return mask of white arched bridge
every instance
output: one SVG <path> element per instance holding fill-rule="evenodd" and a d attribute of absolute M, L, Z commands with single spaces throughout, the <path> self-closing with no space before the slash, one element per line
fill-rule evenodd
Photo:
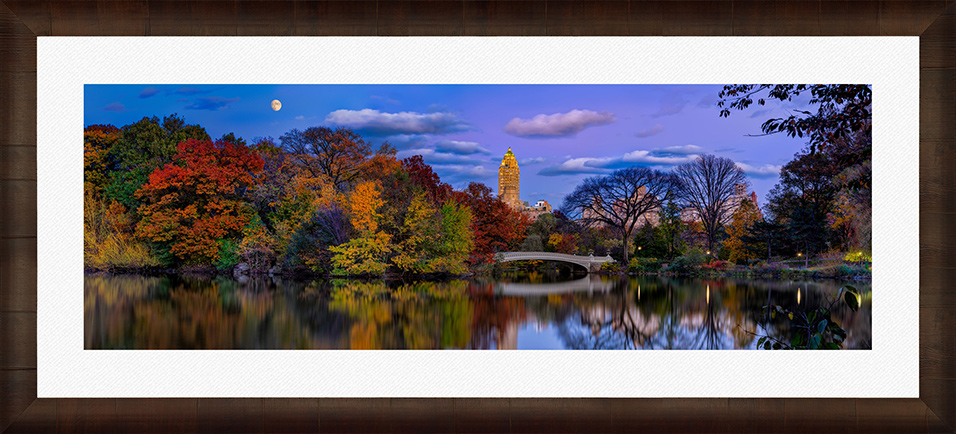
<path fill-rule="evenodd" d="M 617 262 L 609 256 L 602 256 L 596 257 L 592 255 L 584 256 L 567 254 L 544 252 L 500 252 L 494 255 L 494 260 L 499 263 L 516 261 L 535 260 L 564 262 L 579 265 L 587 269 L 589 272 L 598 270 L 604 262 Z"/>

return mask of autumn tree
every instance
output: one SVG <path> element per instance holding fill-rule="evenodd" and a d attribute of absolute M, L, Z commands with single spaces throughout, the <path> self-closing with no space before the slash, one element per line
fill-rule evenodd
<path fill-rule="evenodd" d="M 429 262 L 430 258 L 437 248 L 441 237 L 439 216 L 437 211 L 423 193 L 419 192 L 411 197 L 408 207 L 404 214 L 403 223 L 399 229 L 400 241 L 396 242 L 395 256 L 392 258 L 392 262 L 399 270 L 418 274 L 432 272 Z"/>
<path fill-rule="evenodd" d="M 112 125 L 89 125 L 84 130 L 84 190 L 95 197 L 99 198 L 108 181 L 107 176 L 108 170 L 112 165 L 108 159 L 107 153 L 114 144 L 119 140 L 120 130 Z"/>
<path fill-rule="evenodd" d="M 707 154 L 700 156 L 692 162 L 678 166 L 675 170 L 678 180 L 676 184 L 676 195 L 683 204 L 693 210 L 700 221 L 707 238 L 708 249 L 714 253 L 724 225 L 728 223 L 736 206 L 733 199 L 738 185 L 747 185 L 748 181 L 743 171 L 730 159 Z"/>
<path fill-rule="evenodd" d="M 262 169 L 262 159 L 247 147 L 228 142 L 190 139 L 180 143 L 172 162 L 152 172 L 146 184 L 135 193 L 135 198 L 143 202 L 138 211 L 142 217 L 136 229 L 139 236 L 152 242 L 164 252 L 175 256 L 179 261 L 189 264 L 203 264 L 215 262 L 220 258 L 221 242 L 242 239 L 242 229 L 250 222 L 251 212 L 242 196 L 253 182 L 254 174 Z"/>
<path fill-rule="evenodd" d="M 402 168 L 409 176 L 413 183 L 423 189 L 429 198 L 435 203 L 443 203 L 451 194 L 452 188 L 449 184 L 441 182 L 440 178 L 432 169 L 429 165 L 425 163 L 421 155 L 415 155 L 401 161 Z"/>
<path fill-rule="evenodd" d="M 643 167 L 631 167 L 615 171 L 608 175 L 588 178 L 576 187 L 574 191 L 565 198 L 561 209 L 563 213 L 587 226 L 600 226 L 613 229 L 617 231 L 623 244 L 623 262 L 627 263 L 629 254 L 628 247 L 635 230 L 650 215 L 656 212 L 671 197 L 677 180 L 670 174 Z"/>
<path fill-rule="evenodd" d="M 377 154 L 373 154 L 372 145 L 367 142 L 358 134 L 347 128 L 310 127 L 305 130 L 293 129 L 280 137 L 282 147 L 299 165 L 313 177 L 324 177 L 339 191 L 345 191 L 363 174 L 366 167 L 371 164 L 366 160 L 374 156 L 383 157 L 390 154 L 394 157 L 394 148 L 385 143 Z"/>
<path fill-rule="evenodd" d="M 122 127 L 119 139 L 109 148 L 106 158 L 111 162 L 107 176 L 106 195 L 108 199 L 117 201 L 130 209 L 137 209 L 141 203 L 134 193 L 148 181 L 150 174 L 172 161 L 178 150 L 178 144 L 188 140 L 209 141 L 210 137 L 200 125 L 189 125 L 175 114 L 160 119 L 155 116 L 151 118 L 144 117 L 139 121 Z"/>
<path fill-rule="evenodd" d="M 761 219 L 760 214 L 753 202 L 749 199 L 744 199 L 733 213 L 732 220 L 727 229 L 728 237 L 724 243 L 723 248 L 727 250 L 729 254 L 729 261 L 734 262 L 745 261 L 753 259 L 757 257 L 753 250 L 747 248 L 747 240 L 752 237 L 753 226 Z"/>
<path fill-rule="evenodd" d="M 381 190 L 377 183 L 370 181 L 364 181 L 357 184 L 355 188 L 348 197 L 348 201 L 351 224 L 357 233 L 356 237 L 338 246 L 334 246 L 329 249 L 334 255 L 331 260 L 338 271 L 347 274 L 368 274 L 379 275 L 384 273 L 387 268 L 387 255 L 393 251 L 392 236 L 380 229 L 383 201 L 381 197 Z"/>
<path fill-rule="evenodd" d="M 528 216 L 512 208 L 493 195 L 491 189 L 484 184 L 472 182 L 463 191 L 452 191 L 451 196 L 456 202 L 469 208 L 472 214 L 471 228 L 473 233 L 474 246 L 470 256 L 470 263 L 490 262 L 495 252 L 507 251 L 515 249 L 525 237 L 526 231 L 531 222 Z"/>

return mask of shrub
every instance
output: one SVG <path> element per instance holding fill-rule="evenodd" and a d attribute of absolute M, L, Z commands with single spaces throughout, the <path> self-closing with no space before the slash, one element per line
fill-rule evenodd
<path fill-rule="evenodd" d="M 628 267 L 628 272 L 643 273 L 649 273 L 658 272 L 662 268 L 663 262 L 662 260 L 655 258 L 632 258 Z"/>
<path fill-rule="evenodd" d="M 731 266 L 730 262 L 726 261 L 719 260 L 715 260 L 701 265 L 701 268 L 707 270 L 712 270 L 716 271 L 725 270 Z"/>
<path fill-rule="evenodd" d="M 230 239 L 223 239 L 218 241 L 219 249 L 219 256 L 215 264 L 216 268 L 219 270 L 229 270 L 235 267 L 239 263 L 240 259 L 238 251 L 238 246 L 236 242 Z"/>
<path fill-rule="evenodd" d="M 693 273 L 699 270 L 702 265 L 707 261 L 707 255 L 703 251 L 697 248 L 689 250 L 682 256 L 675 258 L 668 267 L 666 271 L 678 273 Z"/>
<path fill-rule="evenodd" d="M 620 272 L 624 270 L 621 264 L 617 262 L 606 262 L 601 265 L 600 271 L 605 272 Z"/>
<path fill-rule="evenodd" d="M 872 258 L 870 252 L 858 251 L 856 252 L 849 252 L 843 257 L 844 261 L 853 262 L 872 262 Z"/>
<path fill-rule="evenodd" d="M 161 260 L 155 256 L 147 246 L 132 235 L 131 222 L 128 214 L 123 206 L 114 201 L 108 208 L 104 202 L 96 199 L 91 195 L 87 195 L 84 201 L 84 266 L 104 270 L 111 270 L 123 268 L 143 268 L 158 267 L 163 265 Z"/>

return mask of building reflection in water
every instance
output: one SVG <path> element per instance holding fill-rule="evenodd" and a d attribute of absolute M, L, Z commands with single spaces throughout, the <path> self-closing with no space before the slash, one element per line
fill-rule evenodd
<path fill-rule="evenodd" d="M 565 279 L 540 272 L 488 280 L 461 280 L 446 282 L 404 282 L 366 281 L 298 282 L 277 278 L 252 278 L 241 281 L 226 277 L 204 277 L 116 275 L 86 275 L 85 280 L 85 348 L 92 349 L 510 349 L 539 348 L 568 349 L 743 349 L 756 347 L 753 333 L 785 338 L 791 333 L 789 319 L 762 316 L 762 307 L 770 303 L 807 311 L 829 302 L 840 287 L 837 282 L 771 282 L 728 279 L 682 279 L 659 277 L 612 278 L 593 276 L 580 279 Z M 870 348 L 870 285 L 854 283 L 863 292 L 863 307 L 855 312 L 838 305 L 832 313 L 833 320 L 848 332 L 845 348 Z"/>

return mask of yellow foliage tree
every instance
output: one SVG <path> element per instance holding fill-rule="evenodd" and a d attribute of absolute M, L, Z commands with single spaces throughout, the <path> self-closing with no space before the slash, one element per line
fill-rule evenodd
<path fill-rule="evenodd" d="M 387 267 L 386 257 L 393 249 L 391 242 L 392 236 L 379 229 L 379 225 L 382 217 L 381 211 L 384 201 L 381 197 L 381 190 L 376 182 L 365 181 L 358 184 L 349 196 L 348 204 L 353 228 L 358 232 L 358 236 L 340 245 L 331 247 L 330 251 L 334 254 L 332 261 L 337 270 L 337 274 L 383 274 Z"/>
<path fill-rule="evenodd" d="M 754 223 L 760 220 L 760 213 L 749 199 L 745 199 L 734 213 L 732 222 L 728 228 L 729 237 L 724 244 L 724 248 L 729 251 L 729 260 L 732 262 L 755 259 L 757 254 L 747 249 L 743 239 L 751 235 L 750 231 Z"/>
<path fill-rule="evenodd" d="M 430 203 L 423 193 L 418 193 L 413 196 L 407 209 L 402 227 L 400 228 L 402 241 L 397 245 L 397 254 L 392 259 L 393 264 L 403 272 L 426 273 L 434 271 L 429 262 L 429 257 L 439 240 L 440 232 L 437 211 Z"/>

